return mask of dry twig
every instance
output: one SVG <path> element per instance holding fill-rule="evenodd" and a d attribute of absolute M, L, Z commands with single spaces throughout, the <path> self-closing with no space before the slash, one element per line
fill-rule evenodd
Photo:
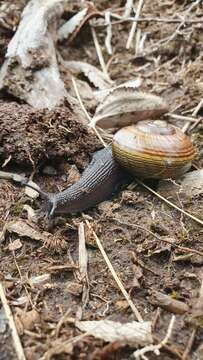
<path fill-rule="evenodd" d="M 127 42 L 126 47 L 126 49 L 130 49 L 133 38 L 137 27 L 137 21 L 134 21 L 131 28 Z M 138 19 L 140 15 L 144 2 L 144 0 L 139 0 L 139 1 L 135 17 L 135 19 Z"/>
<path fill-rule="evenodd" d="M 177 210 L 194 221 L 203 226 L 203 221 L 195 216 L 191 214 L 180 208 L 176 205 L 161 195 L 145 184 L 140 180 L 136 178 L 135 177 L 136 182 L 137 182 L 152 193 L 169 205 Z"/>
<path fill-rule="evenodd" d="M 189 339 L 188 343 L 182 356 L 182 360 L 187 360 L 188 358 L 189 352 L 190 352 L 195 339 L 195 337 L 197 330 L 195 327 L 192 331 L 191 335 Z"/>
<path fill-rule="evenodd" d="M 122 221 L 116 218 L 113 218 L 113 220 L 114 220 L 119 223 L 119 224 L 128 226 L 134 228 L 138 228 L 144 231 L 149 233 L 153 236 L 158 240 L 161 242 L 164 242 L 169 244 L 173 247 L 175 247 L 185 252 L 194 253 L 198 255 L 203 256 L 203 252 L 199 251 L 198 250 L 186 247 L 184 247 L 180 245 L 173 243 L 169 240 L 160 237 L 150 230 L 146 228 L 136 224 L 129 223 L 125 221 Z"/>
<path fill-rule="evenodd" d="M 105 39 L 105 43 L 107 51 L 109 55 L 112 55 L 112 47 L 111 43 L 112 35 L 111 16 L 111 15 L 110 11 L 106 11 L 105 14 L 105 18 L 108 25 L 107 28 L 107 34 Z M 107 65 L 106 67 L 106 71 L 108 69 Z"/>
<path fill-rule="evenodd" d="M 83 289 L 82 298 L 83 308 L 85 307 L 89 299 L 89 282 L 87 270 L 88 258 L 85 241 L 85 233 L 84 224 L 82 221 L 79 225 L 78 229 L 79 245 L 79 263 L 80 279 L 83 284 Z"/>
<path fill-rule="evenodd" d="M 143 355 L 147 352 L 154 352 L 157 356 L 160 355 L 160 349 L 165 345 L 166 345 L 172 333 L 173 328 L 175 320 L 176 319 L 174 315 L 172 315 L 171 320 L 169 324 L 167 332 L 165 337 L 159 344 L 155 345 L 150 345 L 143 348 L 135 351 L 133 354 L 133 355 L 135 359 L 139 359 L 141 356 L 144 360 L 145 359 L 147 358 Z"/>
<path fill-rule="evenodd" d="M 8 320 L 11 333 L 13 340 L 14 345 L 18 360 L 26 360 L 23 348 L 17 331 L 13 317 L 11 310 L 7 301 L 6 297 L 2 283 L 0 283 L 0 298 L 6 315 Z"/>
<path fill-rule="evenodd" d="M 104 63 L 104 59 L 102 53 L 101 48 L 98 41 L 95 29 L 92 27 L 91 26 L 92 35 L 95 47 L 100 64 L 101 67 L 103 72 L 106 77 L 107 81 L 111 82 L 111 80 L 108 73 L 105 62 Z"/>
<path fill-rule="evenodd" d="M 115 271 L 104 249 L 100 241 L 90 224 L 88 220 L 85 220 L 86 223 L 88 227 L 91 231 L 94 237 L 98 247 L 103 256 L 106 263 L 112 275 L 118 286 L 128 303 L 136 317 L 138 321 L 142 322 L 143 320 L 141 315 L 130 298 L 129 294 L 128 294 L 123 285 L 121 281 Z"/>
<path fill-rule="evenodd" d="M 178 24 L 182 22 L 182 20 L 181 19 L 167 18 L 146 17 L 140 17 L 137 19 L 132 17 L 124 18 L 116 14 L 111 13 L 113 14 L 110 15 L 114 18 L 119 19 L 118 21 L 115 21 L 110 24 L 115 25 L 127 22 L 149 22 L 166 23 L 173 24 L 171 23 Z M 199 24 L 203 23 L 203 19 L 201 18 L 197 19 L 185 19 L 184 22 L 186 24 Z M 100 23 L 92 25 L 94 27 L 100 27 L 107 26 L 107 24 L 105 23 Z"/>
<path fill-rule="evenodd" d="M 92 120 L 85 107 L 80 96 L 77 86 L 75 79 L 72 76 L 72 81 L 75 92 L 79 103 L 89 122 L 91 122 L 91 120 Z M 108 146 L 106 144 L 99 133 L 95 126 L 93 127 L 92 128 L 99 139 L 104 147 Z"/>

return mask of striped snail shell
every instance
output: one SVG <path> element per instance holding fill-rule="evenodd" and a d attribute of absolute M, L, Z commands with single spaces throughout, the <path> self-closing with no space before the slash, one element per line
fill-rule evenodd
<path fill-rule="evenodd" d="M 156 120 L 152 121 L 141 121 L 134 125 L 128 126 L 121 129 L 114 135 L 112 147 L 114 156 L 121 166 L 134 175 L 144 178 L 152 178 L 156 179 L 171 178 L 175 178 L 179 177 L 189 170 L 192 161 L 195 155 L 195 151 L 189 137 L 187 136 L 178 128 L 161 120 Z"/>

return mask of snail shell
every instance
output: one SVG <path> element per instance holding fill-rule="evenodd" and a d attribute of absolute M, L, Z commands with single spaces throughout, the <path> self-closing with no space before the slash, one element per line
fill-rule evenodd
<path fill-rule="evenodd" d="M 122 166 L 131 173 L 142 178 L 152 178 L 156 179 L 171 178 L 176 178 L 184 174 L 191 166 L 191 162 L 195 155 L 195 151 L 189 137 L 184 134 L 180 129 L 161 120 L 157 120 L 153 121 L 142 121 L 130 126 L 121 129 L 114 135 L 112 147 L 114 156 L 121 166 Z"/>

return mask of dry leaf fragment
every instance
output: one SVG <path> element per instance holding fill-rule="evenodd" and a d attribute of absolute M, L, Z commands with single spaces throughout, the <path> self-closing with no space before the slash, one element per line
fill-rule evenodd
<path fill-rule="evenodd" d="M 20 334 L 23 334 L 25 328 L 27 330 L 32 330 L 35 328 L 35 324 L 40 322 L 40 316 L 38 312 L 34 309 L 33 309 L 30 311 L 25 312 L 27 311 L 22 310 L 19 308 L 17 308 L 15 316 L 15 322 L 18 330 Z"/>
<path fill-rule="evenodd" d="M 39 197 L 39 193 L 33 189 L 29 187 L 26 186 L 25 189 L 25 194 L 30 197 L 34 199 L 37 199 L 35 198 Z M 38 189 L 39 189 L 39 186 L 34 182 L 30 180 L 28 183 L 30 185 Z"/>
<path fill-rule="evenodd" d="M 59 355 L 63 354 L 72 355 L 73 351 L 73 344 L 70 342 L 62 342 L 62 340 L 58 339 L 53 341 L 49 350 L 44 354 L 43 358 L 46 360 L 54 359 L 53 358 L 54 355 Z"/>
<path fill-rule="evenodd" d="M 199 195 L 203 193 L 203 169 L 198 170 L 192 171 L 187 173 L 179 179 L 178 178 L 178 183 L 170 180 L 164 180 L 160 181 L 158 191 L 160 194 L 169 196 L 173 198 L 173 197 L 177 198 L 176 197 L 177 192 L 181 199 L 194 197 Z"/>
<path fill-rule="evenodd" d="M 189 311 L 189 309 L 188 305 L 181 301 L 174 299 L 167 295 L 160 292 L 154 291 L 153 292 L 153 304 L 155 304 L 163 308 L 172 313 L 177 314 L 183 314 Z"/>
<path fill-rule="evenodd" d="M 82 331 L 89 332 L 87 333 L 97 338 L 103 339 L 105 341 L 110 342 L 119 341 L 123 344 L 136 346 L 139 345 L 145 345 L 153 343 L 151 332 L 151 322 L 147 321 L 143 322 L 138 322 L 134 321 L 127 323 L 123 324 L 119 322 L 116 322 L 108 320 L 100 320 L 98 321 L 76 321 L 76 326 Z"/>
<path fill-rule="evenodd" d="M 138 91 L 136 87 L 132 85 L 119 85 L 107 94 L 103 101 L 97 108 L 94 116 L 90 124 L 92 126 L 98 125 L 103 128 L 113 128 L 122 126 L 126 126 L 141 120 L 153 118 L 157 117 L 164 113 L 168 111 L 168 107 L 164 100 L 158 96 Z"/>
<path fill-rule="evenodd" d="M 65 61 L 63 64 L 68 67 L 68 69 L 76 75 L 78 75 L 82 72 L 87 78 L 95 87 L 101 89 L 99 90 L 109 89 L 111 85 L 108 80 L 105 76 L 103 72 L 98 69 L 94 66 L 85 62 L 79 61 Z"/>
<path fill-rule="evenodd" d="M 68 39 L 71 34 L 73 34 L 73 33 L 82 21 L 86 15 L 88 9 L 86 8 L 80 11 L 69 20 L 66 22 L 59 28 L 58 33 L 58 40 Z"/>
<path fill-rule="evenodd" d="M 18 234 L 19 236 L 26 237 L 30 238 L 37 241 L 48 241 L 48 240 L 51 236 L 52 235 L 44 231 L 42 233 L 36 230 L 21 219 L 17 221 L 11 221 L 6 224 L 6 230 L 12 233 L 12 232 Z"/>
<path fill-rule="evenodd" d="M 22 296 L 14 300 L 12 300 L 10 301 L 10 305 L 16 306 L 20 306 L 24 305 L 29 302 L 29 300 L 27 296 Z"/>
<path fill-rule="evenodd" d="M 9 251 L 14 251 L 20 249 L 22 247 L 22 243 L 21 243 L 20 239 L 18 239 L 14 240 L 14 241 L 10 243 L 8 247 Z"/>
<path fill-rule="evenodd" d="M 34 210 L 31 206 L 27 205 L 24 205 L 23 208 L 26 212 L 27 210 L 27 216 L 29 221 L 31 221 L 35 223 L 37 223 L 37 218 L 36 214 Z"/>
<path fill-rule="evenodd" d="M 38 276 L 34 276 L 29 279 L 29 284 L 32 286 L 39 286 L 44 284 L 48 282 L 46 281 L 49 281 L 51 277 L 51 274 L 46 273 Z"/>
<path fill-rule="evenodd" d="M 97 101 L 99 102 L 103 102 L 103 101 L 109 93 L 113 91 L 113 90 L 117 88 L 130 87 L 128 86 L 133 87 L 138 90 L 142 83 L 142 80 L 139 76 L 138 78 L 132 79 L 125 82 L 119 85 L 111 87 L 111 88 L 102 89 L 94 91 L 94 95 Z"/>
<path fill-rule="evenodd" d="M 58 32 L 58 40 L 60 41 L 66 39 L 68 39 L 69 43 L 73 41 L 73 40 L 77 35 L 80 31 L 83 25 L 90 19 L 96 16 L 99 16 L 100 14 L 96 9 L 93 4 L 89 3 L 88 3 L 86 8 L 80 11 L 70 19 L 63 25 L 60 28 Z"/>

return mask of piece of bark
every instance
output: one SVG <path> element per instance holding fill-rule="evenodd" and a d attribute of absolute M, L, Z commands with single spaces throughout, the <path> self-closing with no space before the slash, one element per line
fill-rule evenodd
<path fill-rule="evenodd" d="M 0 89 L 4 90 L 18 98 L 25 100 L 29 104 L 36 108 L 42 108 L 46 107 L 50 109 L 54 107 L 62 101 L 68 95 L 65 89 L 63 81 L 61 80 L 58 68 L 54 44 L 54 37 L 56 33 L 57 18 L 60 17 L 63 11 L 65 0 L 31 0 L 25 8 L 22 14 L 22 19 L 16 32 L 9 44 L 6 55 L 6 59 L 0 71 Z"/>
<path fill-rule="evenodd" d="M 153 298 L 152 299 L 152 303 L 157 305 L 172 313 L 177 314 L 184 314 L 186 311 L 187 313 L 189 309 L 188 305 L 181 301 L 174 299 L 167 295 L 160 292 L 154 291 L 152 293 Z"/>

